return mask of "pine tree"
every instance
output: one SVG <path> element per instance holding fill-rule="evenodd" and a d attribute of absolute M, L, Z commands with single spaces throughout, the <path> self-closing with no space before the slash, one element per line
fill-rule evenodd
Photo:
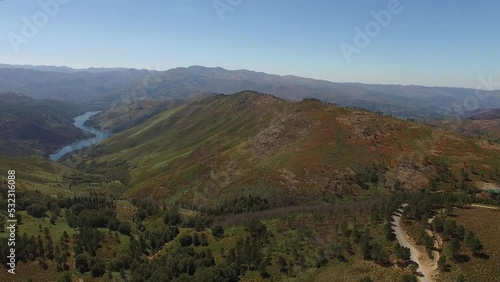
<path fill-rule="evenodd" d="M 460 249 L 460 241 L 456 238 L 454 238 L 450 243 L 448 247 L 449 256 L 455 258 L 457 257 L 459 249 Z"/>
<path fill-rule="evenodd" d="M 195 232 L 193 235 L 193 242 L 194 246 L 200 246 L 201 244 L 198 234 L 198 233 Z"/>

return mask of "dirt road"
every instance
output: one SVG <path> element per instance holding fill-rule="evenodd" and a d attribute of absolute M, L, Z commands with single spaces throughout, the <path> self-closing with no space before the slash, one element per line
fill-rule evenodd
<path fill-rule="evenodd" d="M 400 245 L 410 249 L 411 253 L 411 260 L 418 264 L 417 274 L 419 273 L 421 281 L 426 282 L 430 282 L 435 281 L 436 272 L 438 267 L 437 262 L 439 259 L 439 253 L 435 251 L 433 252 L 434 258 L 433 260 L 429 258 L 424 247 L 416 245 L 403 230 L 401 227 L 401 216 L 399 215 L 402 211 L 402 209 L 407 205 L 403 205 L 393 216 L 393 229 L 395 233 L 397 239 Z"/>

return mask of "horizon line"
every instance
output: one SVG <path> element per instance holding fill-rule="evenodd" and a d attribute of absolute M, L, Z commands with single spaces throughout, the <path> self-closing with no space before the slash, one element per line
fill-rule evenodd
<path fill-rule="evenodd" d="M 276 74 L 263 71 L 244 69 L 231 69 L 220 66 L 210 66 L 196 65 L 172 67 L 172 68 L 160 70 L 156 70 L 148 68 L 124 67 L 97 67 L 93 66 L 89 67 L 74 67 L 67 65 L 42 65 L 20 64 L 6 64 L 0 62 L 0 69 L 29 69 L 29 67 L 42 67 L 63 68 L 67 68 L 79 72 L 85 72 L 86 70 L 95 69 L 109 70 L 111 72 L 121 70 L 133 70 L 142 71 L 161 72 L 165 72 L 181 68 L 187 69 L 193 67 L 198 67 L 215 69 L 218 68 L 228 71 L 246 71 L 265 74 L 268 75 L 284 77 L 290 77 L 290 76 L 304 79 L 308 79 L 338 84 L 359 84 L 366 85 L 389 86 L 415 87 L 436 88 L 450 88 L 463 89 L 487 91 L 500 91 L 500 87 L 493 90 L 459 86 L 434 85 L 412 84 L 390 83 L 372 83 L 348 81 L 336 81 L 324 79 L 300 76 L 292 74 Z M 31 69 L 31 70 L 43 72 L 59 72 L 54 70 L 43 70 Z M 11 68 L 2 67 L 2 65 L 11 66 Z M 66 72 L 60 71 L 61 74 Z"/>

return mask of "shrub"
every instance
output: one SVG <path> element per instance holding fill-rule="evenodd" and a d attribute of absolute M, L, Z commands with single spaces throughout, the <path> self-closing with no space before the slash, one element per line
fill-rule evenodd
<path fill-rule="evenodd" d="M 185 235 L 181 237 L 180 236 L 179 241 L 182 247 L 187 247 L 193 244 L 193 240 L 191 236 L 187 235 Z"/>
<path fill-rule="evenodd" d="M 224 231 L 223 227 L 218 225 L 219 226 L 214 226 L 212 229 L 212 234 L 215 238 L 216 237 L 220 238 L 224 236 Z"/>
<path fill-rule="evenodd" d="M 130 235 L 131 231 L 131 227 L 129 223 L 120 223 L 118 227 L 118 232 L 119 232 L 124 235 Z"/>
<path fill-rule="evenodd" d="M 106 272 L 104 263 L 103 263 L 99 261 L 92 266 L 90 270 L 92 275 L 92 277 L 102 277 L 104 274 Z"/>
<path fill-rule="evenodd" d="M 27 213 L 32 216 L 36 218 L 41 218 L 45 216 L 45 212 L 47 211 L 46 207 L 40 204 L 34 203 L 36 204 L 32 204 L 26 208 Z"/>

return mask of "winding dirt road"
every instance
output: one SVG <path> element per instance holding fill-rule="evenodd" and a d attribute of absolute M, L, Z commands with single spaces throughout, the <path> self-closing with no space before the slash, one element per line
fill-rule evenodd
<path fill-rule="evenodd" d="M 439 259 L 439 253 L 435 251 L 433 253 L 434 257 L 433 261 L 429 258 L 424 247 L 416 245 L 403 230 L 401 227 L 401 213 L 403 208 L 407 206 L 407 204 L 403 204 L 396 212 L 393 216 L 393 229 L 397 239 L 400 245 L 410 249 L 411 253 L 411 260 L 418 265 L 417 273 L 419 274 L 421 281 L 425 282 L 429 282 L 436 281 L 435 279 L 436 271 L 438 267 L 437 262 Z"/>

